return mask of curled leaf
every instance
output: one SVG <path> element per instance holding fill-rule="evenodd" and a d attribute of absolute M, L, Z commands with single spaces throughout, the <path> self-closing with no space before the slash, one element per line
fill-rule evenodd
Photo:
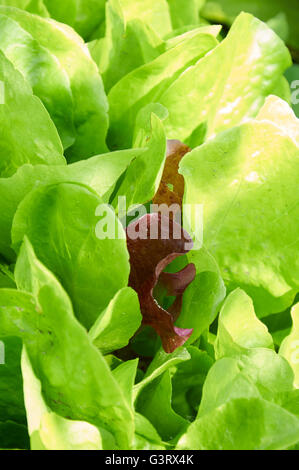
<path fill-rule="evenodd" d="M 174 326 L 174 322 L 180 311 L 183 292 L 195 277 L 195 267 L 192 263 L 178 273 L 162 273 L 166 266 L 177 257 L 189 252 L 193 245 L 191 238 L 181 226 L 172 220 L 158 213 L 148 214 L 133 222 L 127 228 L 127 244 L 130 256 L 131 270 L 130 274 L 129 285 L 137 292 L 143 317 L 143 324 L 152 326 L 161 338 L 163 347 L 166 352 L 170 353 L 186 342 L 192 333 L 192 329 L 182 329 Z M 168 293 L 177 297 L 169 311 L 162 308 L 153 297 L 153 289 L 157 284 L 160 277 L 160 281 L 165 283 Z"/>

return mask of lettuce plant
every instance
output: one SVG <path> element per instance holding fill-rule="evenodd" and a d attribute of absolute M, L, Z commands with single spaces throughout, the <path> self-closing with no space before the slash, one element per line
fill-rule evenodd
<path fill-rule="evenodd" d="M 299 46 L 296 1 L 168 0 L 0 0 L 0 448 L 43 450 L 254 450 L 299 449 L 299 332 L 298 193 L 299 177 L 298 64 Z"/>

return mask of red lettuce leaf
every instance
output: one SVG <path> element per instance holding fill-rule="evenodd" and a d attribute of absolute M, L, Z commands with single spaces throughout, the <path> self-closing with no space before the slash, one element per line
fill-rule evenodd
<path fill-rule="evenodd" d="M 165 204 L 169 207 L 175 203 L 181 209 L 184 192 L 184 178 L 178 171 L 180 162 L 185 154 L 191 151 L 189 147 L 178 140 L 167 140 L 167 154 L 164 169 L 159 188 L 153 200 L 153 204 Z"/>
<path fill-rule="evenodd" d="M 159 213 L 148 214 L 133 222 L 127 228 L 127 244 L 130 256 L 131 270 L 130 274 L 129 285 L 137 292 L 143 317 L 143 324 L 152 326 L 161 338 L 164 350 L 169 354 L 185 343 L 192 333 L 192 329 L 183 329 L 175 327 L 174 323 L 181 310 L 182 297 L 186 288 L 194 278 L 196 273 L 194 264 L 190 264 L 178 273 L 162 273 L 166 266 L 176 258 L 190 251 L 193 245 L 192 240 L 186 231 L 177 223 Z M 153 291 L 158 281 L 164 284 L 169 295 L 177 296 L 169 311 L 162 308 L 153 297 Z"/>

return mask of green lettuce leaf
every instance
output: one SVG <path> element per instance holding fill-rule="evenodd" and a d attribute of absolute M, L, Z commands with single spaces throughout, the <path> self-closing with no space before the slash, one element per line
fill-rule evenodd
<path fill-rule="evenodd" d="M 140 19 L 134 19 L 126 23 L 124 17 L 122 9 L 118 0 L 109 0 L 106 4 L 106 32 L 104 37 L 89 43 L 89 49 L 93 58 L 97 64 L 105 85 L 105 88 L 107 92 L 124 76 L 136 68 L 146 63 L 154 60 L 159 54 L 160 49 L 163 45 L 163 42 L 149 26 L 144 24 Z"/>
<path fill-rule="evenodd" d="M 299 220 L 297 194 L 298 180 L 297 173 L 299 150 L 295 140 L 285 130 L 285 120 L 282 118 L 282 125 L 266 120 L 251 121 L 220 134 L 184 157 L 180 167 L 186 183 L 185 202 L 189 204 L 203 204 L 204 222 L 204 241 L 207 248 L 215 258 L 221 270 L 222 276 L 230 290 L 241 286 L 253 300 L 258 317 L 282 311 L 292 303 L 299 286 L 299 275 L 297 259 L 294 255 L 298 241 L 298 232 L 297 221 Z M 298 130 L 298 119 L 295 124 Z M 279 105 L 276 109 L 279 114 Z"/>
<path fill-rule="evenodd" d="M 283 12 L 287 19 L 289 29 L 288 42 L 289 45 L 296 50 L 299 50 L 299 43 L 298 22 L 299 20 L 298 5 L 296 0 L 289 0 L 286 2 L 283 0 L 229 0 L 207 0 L 206 4 L 201 12 L 204 17 L 212 21 L 221 22 L 230 25 L 238 14 L 242 11 L 250 13 L 264 21 L 270 20 L 281 12 Z"/>
<path fill-rule="evenodd" d="M 281 405 L 281 395 L 287 393 L 292 392 L 294 375 L 291 368 L 286 360 L 270 349 L 260 348 L 256 348 L 245 351 L 238 355 L 224 357 L 216 361 L 209 371 L 205 382 L 203 386 L 203 392 L 198 414 L 198 418 L 208 413 L 232 399 L 241 398 L 261 398 L 271 401 L 276 401 Z"/>
<path fill-rule="evenodd" d="M 289 33 L 290 35 L 288 20 L 286 15 L 284 12 L 280 12 L 272 18 L 271 18 L 267 21 L 267 25 L 282 39 L 286 42 L 288 41 Z"/>
<path fill-rule="evenodd" d="M 137 368 L 139 359 L 132 359 L 134 360 L 129 360 L 122 363 L 113 369 L 112 373 L 114 377 L 123 391 L 123 392 L 128 404 L 134 413 L 134 394 L 133 389 L 137 372 Z"/>
<path fill-rule="evenodd" d="M 12 231 L 12 240 L 16 248 L 22 242 L 24 235 L 28 236 L 38 256 L 44 264 L 56 274 L 71 297 L 76 315 L 85 327 L 90 328 L 118 290 L 127 286 L 130 268 L 124 230 L 111 208 L 103 203 L 100 197 L 90 189 L 78 184 L 63 183 L 41 187 L 29 193 L 19 206 L 14 219 Z M 118 234 L 118 238 L 107 238 L 98 228 L 98 224 L 106 225 Z"/>
<path fill-rule="evenodd" d="M 87 48 L 82 39 L 68 26 L 26 12 L 18 9 L 6 7 L 0 7 L 0 13 L 7 16 L 15 21 L 37 41 L 40 47 L 47 49 L 54 57 L 59 67 L 67 76 L 69 81 L 73 99 L 74 124 L 76 132 L 76 139 L 73 145 L 65 153 L 69 161 L 75 161 L 93 156 L 108 150 L 105 142 L 108 125 L 108 105 L 103 84 L 96 65 L 92 60 Z"/>
<path fill-rule="evenodd" d="M 217 359 L 235 352 L 242 351 L 245 349 L 258 348 L 274 348 L 272 336 L 268 331 L 267 327 L 256 317 L 252 300 L 242 289 L 237 289 L 229 294 L 220 312 L 218 323 L 218 331 L 215 346 L 215 351 Z"/>
<path fill-rule="evenodd" d="M 169 6 L 172 24 L 173 28 L 177 29 L 187 25 L 196 25 L 199 21 L 199 13 L 205 2 L 205 0 L 190 0 L 187 2 L 184 0 L 167 0 Z"/>
<path fill-rule="evenodd" d="M 75 139 L 75 131 L 73 121 L 73 99 L 70 87 L 69 79 L 65 71 L 61 69 L 57 60 L 46 48 L 40 46 L 38 42 L 28 33 L 20 27 L 18 23 L 5 15 L 0 15 L 0 49 L 12 63 L 16 69 L 20 71 L 31 86 L 35 95 L 40 98 L 55 123 L 64 147 L 67 148 L 73 144 Z"/>
<path fill-rule="evenodd" d="M 45 6 L 43 0 L 0 0 L 0 5 L 14 7 L 25 10 L 31 13 L 32 13 L 45 17 L 49 17 L 49 14 L 46 7 Z"/>
<path fill-rule="evenodd" d="M 29 449 L 29 441 L 23 391 L 23 383 L 20 363 L 22 346 L 20 339 L 16 337 L 11 336 L 9 337 L 0 337 L 0 429 L 0 434 L 1 448 L 14 449 L 14 448 L 25 449 Z"/>
<path fill-rule="evenodd" d="M 215 319 L 218 313 L 220 306 L 226 295 L 226 290 L 217 265 L 213 258 L 204 247 L 199 250 L 193 251 L 187 254 L 188 261 L 195 264 L 196 270 L 196 276 L 192 283 L 186 289 L 183 296 L 182 310 L 176 323 L 176 326 L 183 328 L 188 326 L 188 328 L 193 328 L 193 332 L 186 344 L 194 343 L 201 335 L 212 323 Z"/>
<path fill-rule="evenodd" d="M 269 121 L 276 125 L 282 131 L 293 140 L 295 144 L 299 147 L 299 121 L 290 107 L 285 101 L 278 98 L 276 96 L 270 95 L 265 101 L 263 106 L 257 115 L 256 119 L 260 121 Z"/>
<path fill-rule="evenodd" d="M 263 348 L 244 349 L 243 354 L 235 354 L 231 357 L 225 357 L 216 361 L 209 371 L 203 387 L 203 394 L 197 417 L 180 440 L 178 445 L 178 449 L 239 449 L 257 450 L 262 449 L 284 449 L 298 442 L 298 419 L 297 414 L 295 390 L 293 388 L 293 374 L 288 362 L 281 357 L 272 350 Z"/>
<path fill-rule="evenodd" d="M 110 109 L 109 113 L 111 122 L 108 137 L 108 142 L 111 148 L 126 148 L 132 144 L 132 136 L 136 118 L 139 111 L 145 106 L 151 103 L 163 101 L 163 94 L 168 88 L 179 76 L 184 70 L 194 63 L 217 45 L 217 41 L 211 33 L 202 32 L 199 30 L 196 35 L 187 36 L 187 38 L 168 50 L 153 61 L 146 64 L 134 70 L 121 79 L 109 92 L 108 97 Z M 219 28 L 215 27 L 215 35 L 219 33 Z"/>
<path fill-rule="evenodd" d="M 169 354 L 165 352 L 162 348 L 158 351 L 153 360 L 149 366 L 146 372 L 145 376 L 142 381 L 141 381 L 134 386 L 134 399 L 136 400 L 141 391 L 149 384 L 154 380 L 160 376 L 170 368 L 181 362 L 190 360 L 190 355 L 186 348 L 181 347 L 176 349 L 173 353 Z"/>
<path fill-rule="evenodd" d="M 130 447 L 134 431 L 134 418 L 126 399 L 102 355 L 91 343 L 85 330 L 74 317 L 71 303 L 67 295 L 55 277 L 38 261 L 29 242 L 25 239 L 16 265 L 15 276 L 19 290 L 9 289 L 0 289 L 0 326 L 2 335 L 12 335 L 21 337 L 26 347 L 34 372 L 42 384 L 42 392 L 48 406 L 62 417 L 78 421 L 85 421 L 112 432 L 117 442 L 122 448 Z"/>
<path fill-rule="evenodd" d="M 15 285 L 14 278 L 7 274 L 7 272 L 3 270 L 3 266 L 0 262 L 0 286 L 1 288 L 6 287 L 13 288 L 17 287 Z"/>
<path fill-rule="evenodd" d="M 127 286 L 121 290 L 116 294 L 107 307 L 100 315 L 89 331 L 89 336 L 92 342 L 105 354 L 124 347 L 128 344 L 130 339 L 138 329 L 140 327 L 142 319 L 137 293 Z"/>
<path fill-rule="evenodd" d="M 240 123 L 246 118 L 256 116 L 267 95 L 273 93 L 283 73 L 291 64 L 290 54 L 280 38 L 262 22 L 248 14 L 242 13 L 235 21 L 226 38 L 209 54 L 189 68 L 168 87 L 158 101 L 169 110 L 169 117 L 165 125 L 168 138 L 177 139 L 188 142 L 188 139 L 195 140 L 192 134 L 197 132 L 200 126 L 205 126 L 206 137 L 210 137 L 217 133 Z"/>
<path fill-rule="evenodd" d="M 275 404 L 256 398 L 241 398 L 237 399 L 233 399 L 192 423 L 185 434 L 181 438 L 176 449 L 209 450 L 271 450 L 284 449 L 296 443 L 299 438 L 299 421 L 297 417 Z"/>
<path fill-rule="evenodd" d="M 173 409 L 171 404 L 172 396 L 172 386 L 170 373 L 169 369 L 154 380 L 142 390 L 136 402 L 136 410 L 150 421 L 164 441 L 171 441 L 179 434 L 183 433 L 189 424 L 187 420 L 178 415 Z"/>
<path fill-rule="evenodd" d="M 144 24 L 148 26 L 156 32 L 159 36 L 163 37 L 171 32 L 172 28 L 170 15 L 167 0 L 157 0 L 153 2 L 152 0 L 142 0 L 142 2 L 133 0 L 120 0 L 120 3 L 124 12 L 125 21 L 129 21 L 135 19 L 140 19 Z"/>
<path fill-rule="evenodd" d="M 291 312 L 293 323 L 292 329 L 290 333 L 283 341 L 280 347 L 279 353 L 288 360 L 293 369 L 295 376 L 294 384 L 296 388 L 299 388 L 299 305 L 298 303 L 292 308 Z"/>
<path fill-rule="evenodd" d="M 24 383 L 24 390 L 27 416 L 28 418 L 28 429 L 30 434 L 31 450 L 98 450 L 102 449 L 100 432 L 96 427 L 86 422 L 80 421 L 74 421 L 64 418 L 50 410 L 46 404 L 42 394 L 42 384 L 35 375 L 27 353 L 24 347 L 22 355 L 22 371 Z"/>
<path fill-rule="evenodd" d="M 36 164 L 61 165 L 65 162 L 63 155 L 63 149 L 57 131 L 46 110 L 38 98 L 33 95 L 31 87 L 26 82 L 21 73 L 16 70 L 8 59 L 7 59 L 0 50 L 0 79 L 1 87 L 0 120 L 1 124 L 0 167 L 0 176 L 10 176 L 21 166 L 26 163 Z M 24 122 L 28 122 L 28 118 L 30 121 L 30 133 L 24 125 Z"/>
<path fill-rule="evenodd" d="M 1 200 L 0 223 L 1 238 L 0 239 L 0 253 L 6 258 L 11 261 L 15 261 L 15 254 L 11 248 L 11 231 L 13 218 L 20 203 L 29 192 L 35 188 L 45 185 L 66 182 L 80 183 L 88 186 L 98 193 L 98 195 L 102 197 L 103 201 L 108 203 L 116 183 L 133 159 L 138 158 L 147 150 L 139 148 L 122 151 L 118 151 L 97 156 L 68 165 L 51 167 L 44 165 L 24 165 L 18 169 L 16 173 L 10 178 L 0 178 L 0 196 Z"/>
<path fill-rule="evenodd" d="M 189 346 L 187 349 L 190 356 L 189 360 L 177 364 L 173 370 L 172 377 L 172 403 L 173 409 L 187 420 L 193 420 L 197 414 L 202 395 L 202 388 L 209 370 L 213 366 L 214 361 L 206 352 L 201 350 L 194 346 Z"/>
<path fill-rule="evenodd" d="M 139 450 L 165 450 L 165 447 L 162 442 L 160 437 L 155 429 L 149 421 L 142 415 L 138 413 L 135 413 L 135 424 L 136 430 L 134 440 L 134 449 Z"/>
<path fill-rule="evenodd" d="M 135 143 L 139 146 L 146 145 L 147 149 L 139 158 L 132 161 L 127 170 L 114 196 L 113 205 L 117 206 L 119 197 L 126 197 L 125 201 L 127 210 L 131 206 L 143 204 L 153 199 L 158 189 L 162 175 L 166 156 L 166 137 L 162 121 L 156 113 L 158 112 L 163 117 L 164 110 L 149 107 L 141 111 L 138 117 L 136 125 L 137 129 Z M 150 122 L 148 130 L 148 121 Z"/>
<path fill-rule="evenodd" d="M 101 24 L 105 18 L 105 6 L 106 0 L 63 0 L 63 2 L 59 0 L 43 0 L 45 5 L 50 13 L 51 17 L 63 23 L 65 23 L 73 27 L 84 39 L 88 39 Z"/>
<path fill-rule="evenodd" d="M 283 312 L 273 314 L 266 316 L 268 317 L 263 317 L 262 321 L 267 327 L 273 339 L 275 346 L 279 348 L 284 338 L 290 333 L 292 324 L 292 319 L 290 313 L 290 309 L 288 309 Z"/>

